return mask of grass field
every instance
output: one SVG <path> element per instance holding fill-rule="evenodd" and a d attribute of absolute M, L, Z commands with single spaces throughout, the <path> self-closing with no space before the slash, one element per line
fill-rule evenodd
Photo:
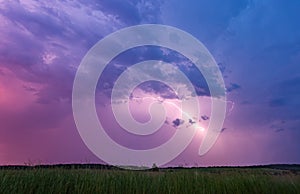
<path fill-rule="evenodd" d="M 76 168 L 55 167 L 47 168 L 36 167 L 32 168 L 4 168 L 2 167 L 0 171 L 0 194 L 29 193 L 42 193 L 40 194 L 52 193 L 128 193 L 132 194 L 137 193 L 148 193 L 152 194 L 161 193 L 228 193 L 261 193 L 278 193 L 282 194 L 289 193 L 300 193 L 300 173 L 299 169 L 289 168 L 269 168 L 264 167 L 246 168 L 221 168 L 161 169 L 158 171 L 135 171 L 112 169 Z"/>

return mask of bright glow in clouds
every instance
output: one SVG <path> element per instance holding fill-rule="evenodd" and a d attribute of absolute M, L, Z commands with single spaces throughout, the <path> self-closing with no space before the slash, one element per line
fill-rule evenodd
<path fill-rule="evenodd" d="M 180 115 L 184 115 L 188 120 L 183 122 L 185 122 L 185 124 L 183 124 L 187 127 L 185 128 L 192 127 L 202 132 L 206 131 L 205 130 L 205 128 L 200 125 L 200 123 L 194 116 L 190 115 L 188 111 L 183 111 L 181 105 L 180 107 L 181 102 L 180 104 L 181 101 L 177 99 L 172 100 L 168 99 L 163 99 L 160 97 L 144 96 L 146 97 L 132 97 L 131 100 L 139 102 L 140 106 L 144 107 L 151 106 L 152 103 L 157 102 L 162 104 L 167 111 L 166 112 L 169 114 L 166 114 L 167 118 L 172 120 L 166 120 L 166 122 L 174 121 L 174 120 L 178 119 L 182 119 L 184 118 Z M 150 104 L 149 106 L 149 102 L 145 105 L 143 102 L 147 101 L 150 100 Z M 168 110 L 172 109 L 169 112 Z"/>
<path fill-rule="evenodd" d="M 83 140 L 91 151 L 100 158 L 110 164 L 115 165 L 121 164 L 128 165 L 138 165 L 151 166 L 154 162 L 159 166 L 169 162 L 183 152 L 191 142 L 195 134 L 196 130 L 177 130 L 173 137 L 164 144 L 148 150 L 138 150 L 130 149 L 119 144 L 108 136 L 98 119 L 95 107 L 95 92 L 98 80 L 107 64 L 115 57 L 119 54 L 129 49 L 140 46 L 150 45 L 164 47 L 175 50 L 193 62 L 198 70 L 202 73 L 208 85 L 212 102 L 211 117 L 206 135 L 203 140 L 198 153 L 200 157 L 208 152 L 216 141 L 223 127 L 223 123 L 225 118 L 226 104 L 225 85 L 220 71 L 213 57 L 202 43 L 191 35 L 185 32 L 173 27 L 161 25 L 150 24 L 133 26 L 118 31 L 111 34 L 100 41 L 91 49 L 83 59 L 79 67 L 74 81 L 72 101 L 73 112 L 78 131 Z M 121 127 L 131 133 L 138 135 L 148 135 L 158 130 L 165 121 L 165 111 L 160 103 L 153 103 L 150 109 L 151 116 L 151 120 L 145 124 L 137 122 L 130 115 L 128 102 L 115 104 L 120 98 L 130 98 L 130 94 L 135 87 L 146 81 L 158 81 L 162 82 L 175 90 L 178 83 L 185 84 L 185 89 L 183 95 L 188 97 L 182 100 L 182 109 L 181 113 L 186 113 L 189 109 L 189 115 L 198 119 L 199 109 L 197 98 L 189 97 L 198 95 L 188 77 L 176 67 L 164 62 L 155 60 L 147 60 L 136 64 L 126 69 L 118 78 L 114 84 L 111 96 L 111 103 L 115 118 Z M 170 75 L 161 74 L 160 67 L 173 68 Z M 178 127 L 183 122 L 176 120 L 174 124 Z M 186 119 L 190 119 L 184 114 L 181 115 Z M 127 154 L 125 161 L 122 154 Z M 139 128 L 143 128 L 142 132 Z"/>

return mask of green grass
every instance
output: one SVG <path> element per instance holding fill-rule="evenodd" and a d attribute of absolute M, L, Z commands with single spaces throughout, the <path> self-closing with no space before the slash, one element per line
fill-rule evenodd
<path fill-rule="evenodd" d="M 40 194 L 52 193 L 128 193 L 132 194 L 137 193 L 196 193 L 227 193 L 231 194 L 236 193 L 267 193 L 300 193 L 300 176 L 299 171 L 294 172 L 289 170 L 285 170 L 261 168 L 211 168 L 164 170 L 158 172 L 144 171 L 110 170 L 100 169 L 74 169 L 54 168 L 52 169 L 37 168 L 33 169 L 0 169 L 0 194 L 29 193 L 42 193 Z"/>

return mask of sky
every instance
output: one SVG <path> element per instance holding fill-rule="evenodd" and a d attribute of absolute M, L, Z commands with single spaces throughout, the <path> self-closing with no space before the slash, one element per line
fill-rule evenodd
<path fill-rule="evenodd" d="M 117 142 L 126 147 L 139 150 L 148 149 L 161 145 L 175 134 L 180 126 L 189 131 L 192 125 L 197 127 L 196 135 L 186 149 L 164 166 L 255 165 L 277 163 L 300 163 L 300 45 L 300 2 L 296 0 L 230 0 L 226 1 L 216 0 L 207 1 L 191 0 L 187 1 L 173 0 L 68 0 L 61 1 L 26 0 L 0 0 L 0 164 L 5 165 L 30 163 L 35 164 L 78 163 L 106 163 L 91 151 L 81 138 L 74 120 L 72 105 L 72 92 L 75 76 L 82 59 L 97 42 L 110 34 L 126 27 L 142 24 L 161 24 L 175 27 L 185 31 L 203 43 L 215 60 L 222 74 L 226 89 L 226 117 L 218 139 L 211 149 L 203 156 L 198 156 L 198 149 L 205 135 L 210 120 L 211 106 L 211 94 L 205 79 L 192 62 L 176 51 L 156 46 L 146 46 L 130 49 L 117 56 L 107 65 L 98 81 L 95 94 L 95 102 L 98 118 L 108 135 Z M 185 74 L 195 89 L 193 97 L 198 100 L 201 111 L 197 119 L 185 120 L 181 118 L 180 99 L 187 97 L 178 95 L 178 91 L 163 83 L 155 81 L 142 83 L 132 91 L 129 101 L 130 111 L 135 120 L 144 123 L 152 118 L 148 111 L 149 106 L 159 100 L 166 110 L 166 116 L 161 128 L 150 136 L 138 136 L 123 130 L 114 117 L 112 106 L 124 103 L 120 98 L 118 102 L 111 101 L 113 87 L 119 76 L 131 66 L 145 60 L 161 60 L 171 64 Z M 159 66 L 157 72 L 173 72 L 165 66 Z M 110 150 L 109 146 L 102 149 Z"/>

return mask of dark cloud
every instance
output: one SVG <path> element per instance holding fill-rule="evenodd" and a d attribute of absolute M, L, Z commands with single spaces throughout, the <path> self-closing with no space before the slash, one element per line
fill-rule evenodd
<path fill-rule="evenodd" d="M 228 92 L 232 92 L 233 91 L 241 88 L 241 86 L 235 83 L 229 83 L 231 84 L 227 87 L 226 88 L 227 93 Z"/>
<path fill-rule="evenodd" d="M 4 74 L 2 69 L 9 70 L 11 78 L 15 80 L 19 80 L 21 85 L 21 90 L 31 94 L 32 100 L 24 99 L 21 95 L 19 98 L 20 103 L 24 101 L 24 108 L 14 111 L 11 107 L 0 106 L 0 121 L 1 125 L 0 134 L 0 143 L 10 145 L 20 145 L 18 142 L 30 143 L 40 141 L 33 139 L 40 134 L 50 133 L 50 135 L 56 133 L 58 128 L 62 126 L 67 117 L 71 117 L 72 113 L 71 100 L 73 82 L 77 67 L 89 48 L 106 35 L 123 27 L 148 21 L 157 21 L 159 18 L 159 11 L 156 12 L 156 7 L 144 17 L 140 10 L 147 12 L 146 4 L 130 1 L 80 1 L 43 1 L 26 1 L 30 6 L 24 5 L 19 1 L 8 1 L 0 3 L 0 18 L 1 22 L 0 27 L 0 75 Z M 108 77 L 112 76 L 111 82 L 106 82 L 106 88 L 112 88 L 115 78 L 132 62 L 129 58 L 136 58 L 137 55 L 131 55 L 128 59 L 124 69 L 116 69 L 108 73 Z M 71 119 L 72 130 L 69 128 L 63 131 L 69 130 L 69 135 L 75 127 Z M 20 95 L 17 90 L 11 95 Z M 22 149 L 16 147 L 17 151 Z M 47 149 L 41 146 L 41 149 Z M 164 96 L 168 96 L 167 92 Z"/>
<path fill-rule="evenodd" d="M 191 119 L 189 119 L 189 124 L 195 124 L 197 122 Z"/>
<path fill-rule="evenodd" d="M 288 95 L 292 95 L 296 97 L 295 95 L 300 95 L 300 76 L 296 76 L 289 79 L 285 80 L 278 84 L 276 88 L 277 88 L 277 92 L 281 93 L 282 94 Z"/>
<path fill-rule="evenodd" d="M 272 107 L 285 106 L 287 103 L 286 99 L 282 98 L 277 98 L 270 100 L 269 105 Z"/>
<path fill-rule="evenodd" d="M 204 77 L 201 73 L 196 67 L 195 65 L 188 66 L 186 65 L 182 65 L 181 67 L 180 65 L 180 70 L 182 70 L 187 76 L 193 85 L 195 89 L 198 96 L 210 96 L 210 94 L 208 86 L 206 81 Z"/>
<path fill-rule="evenodd" d="M 184 124 L 184 120 L 178 118 L 172 121 L 173 125 L 173 127 L 178 127 L 183 124 Z"/>
<path fill-rule="evenodd" d="M 278 129 L 276 129 L 275 132 L 281 132 L 285 130 L 286 129 L 280 128 Z"/>
<path fill-rule="evenodd" d="M 100 92 L 103 92 L 110 96 L 110 93 L 115 81 L 116 81 L 123 71 L 134 64 L 144 61 L 149 60 L 154 60 L 163 61 L 171 64 L 178 68 L 182 72 L 187 76 L 194 87 L 197 96 L 210 96 L 209 88 L 203 76 L 199 70 L 187 58 L 176 52 L 170 49 L 162 48 L 155 46 L 143 46 L 131 49 L 130 49 L 122 53 L 112 60 L 105 69 L 100 78 L 97 87 Z M 168 86 L 162 83 L 155 81 L 149 81 L 145 83 L 138 87 L 148 93 L 152 93 L 157 94 L 164 98 L 168 99 L 181 98 L 181 96 L 177 96 L 175 91 L 174 91 Z M 149 67 L 149 70 L 155 71 L 165 77 L 168 72 L 163 71 L 162 69 Z M 176 85 L 181 83 L 174 82 Z M 168 54 L 165 53 L 167 50 Z M 177 78 L 172 78 L 175 80 Z"/>
<path fill-rule="evenodd" d="M 268 106 L 272 109 L 269 109 L 273 111 L 270 115 L 273 115 L 274 118 L 278 120 L 284 119 L 289 121 L 294 120 L 298 120 L 298 119 L 300 115 L 299 111 L 300 105 L 299 98 L 300 100 L 300 77 L 298 76 L 294 76 L 290 78 L 282 81 L 273 83 L 269 93 L 270 93 L 270 98 L 268 101 Z M 274 109 L 278 110 L 274 112 Z"/>
<path fill-rule="evenodd" d="M 45 85 L 35 94 L 39 97 L 38 101 L 43 103 L 71 97 L 72 82 L 75 74 L 75 67 L 79 65 L 81 59 L 87 50 L 107 33 L 119 28 L 128 21 L 132 22 L 137 18 L 138 24 L 142 16 L 138 11 L 137 5 L 133 2 L 125 1 L 105 1 L 98 3 L 90 1 L 74 2 L 47 2 L 49 3 L 36 2 L 33 10 L 28 8 L 17 1 L 4 3 L 0 10 L 0 14 L 8 21 L 6 26 L 0 33 L 3 38 L 1 42 L 0 53 L 1 66 L 8 68 L 16 74 L 18 78 L 27 82 L 33 82 Z M 55 59 L 49 64 L 45 64 L 43 57 L 48 54 L 54 55 Z M 114 21 L 114 13 L 119 13 L 122 17 Z M 118 75 L 113 71 L 109 74 Z"/>
<path fill-rule="evenodd" d="M 258 130 L 262 124 L 269 123 L 282 119 L 286 119 L 290 122 L 299 118 L 299 90 L 299 56 L 300 26 L 297 18 L 299 18 L 299 1 L 290 1 L 286 3 L 279 1 L 274 2 L 269 0 L 265 1 L 248 1 L 248 5 L 246 9 L 240 13 L 237 17 L 232 19 L 227 28 L 219 38 L 216 44 L 214 53 L 220 54 L 218 60 L 230 65 L 233 70 L 231 74 L 231 83 L 236 83 L 241 84 L 243 90 L 239 90 L 239 94 L 227 94 L 233 96 L 233 101 L 239 101 L 247 103 L 247 108 L 241 108 L 238 112 L 240 118 L 235 121 L 245 120 L 239 124 L 249 126 L 252 122 L 256 124 Z"/>
<path fill-rule="evenodd" d="M 222 128 L 221 131 L 221 133 L 225 131 L 227 128 Z"/>
<path fill-rule="evenodd" d="M 224 74 L 226 69 L 226 65 L 223 63 L 219 63 L 217 64 L 219 67 L 220 71 Z"/>
<path fill-rule="evenodd" d="M 203 119 L 204 121 L 209 119 L 209 117 L 205 115 L 202 115 L 201 117 L 202 121 Z"/>
<path fill-rule="evenodd" d="M 89 9 L 83 4 L 76 9 L 66 1 L 54 2 L 53 6 L 47 6 L 47 2 L 35 1 L 34 5 L 31 9 L 23 5 L 18 1 L 1 2 L 0 14 L 1 24 L 0 37 L 0 69 L 9 69 L 11 79 L 19 80 L 22 90 L 32 94 L 32 101 L 24 101 L 24 109 L 13 111 L 14 107 L 10 108 L 1 105 L 0 112 L 0 119 L 1 127 L 0 134 L 1 142 L 9 141 L 14 142 L 23 139 L 23 134 L 30 134 L 34 138 L 36 133 L 47 130 L 54 130 L 59 127 L 64 119 L 72 114 L 71 99 L 73 81 L 76 69 L 88 48 L 106 34 L 114 29 L 120 28 L 121 24 L 114 22 L 108 17 L 106 22 L 102 23 L 101 19 L 84 12 L 84 5 L 87 11 Z M 12 95 L 18 95 L 20 91 L 14 90 Z M 18 100 L 23 103 L 23 98 L 21 95 Z M 93 8 L 88 8 L 96 12 Z"/>
<path fill-rule="evenodd" d="M 44 12 L 33 12 L 28 10 L 20 4 L 15 2 L 14 4 L 8 3 L 6 4 L 6 8 L 1 10 L 1 14 L 7 18 L 9 18 L 11 22 L 22 27 L 23 27 L 33 34 L 36 38 L 47 38 L 50 36 L 56 36 L 60 35 L 60 36 L 65 34 L 66 27 L 66 23 L 69 22 L 65 17 L 63 21 L 59 17 L 55 17 Z"/>
<path fill-rule="evenodd" d="M 160 82 L 156 81 L 147 81 L 149 82 L 145 82 L 140 85 L 139 84 L 139 88 L 146 92 L 147 93 L 157 94 L 161 96 L 162 98 L 169 99 L 174 99 L 178 98 L 178 97 L 174 91 L 168 86 Z"/>
<path fill-rule="evenodd" d="M 274 130 L 276 132 L 281 132 L 287 129 L 290 129 L 290 124 L 285 121 L 287 120 L 275 120 L 277 121 L 272 121 L 274 122 L 270 125 L 270 129 Z"/>

